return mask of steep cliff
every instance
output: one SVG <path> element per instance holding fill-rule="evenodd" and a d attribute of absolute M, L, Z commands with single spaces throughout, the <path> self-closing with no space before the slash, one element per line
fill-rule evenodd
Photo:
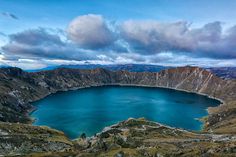
<path fill-rule="evenodd" d="M 111 85 L 125 85 L 144 86 L 169 88 L 202 94 L 219 99 L 224 103 L 221 106 L 213 108 L 209 108 L 209 116 L 205 118 L 205 131 L 209 131 L 217 133 L 225 133 L 236 134 L 236 80 L 224 80 L 203 69 L 196 67 L 180 67 L 161 71 L 160 73 L 150 72 L 138 72 L 116 71 L 111 71 L 103 69 L 86 70 L 61 68 L 50 71 L 46 71 L 31 73 L 29 73 L 17 68 L 4 68 L 0 69 L 0 121 L 13 123 L 15 122 L 28 123 L 31 121 L 27 114 L 31 110 L 33 109 L 30 103 L 39 99 L 41 99 L 50 94 L 59 91 L 63 91 L 94 86 Z"/>

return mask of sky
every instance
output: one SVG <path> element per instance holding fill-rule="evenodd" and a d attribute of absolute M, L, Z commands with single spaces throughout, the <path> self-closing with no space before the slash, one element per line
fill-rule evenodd
<path fill-rule="evenodd" d="M 150 64 L 174 66 L 194 65 L 199 66 L 236 66 L 236 0 L 135 0 L 33 0 L 0 0 L 0 65 L 16 66 L 25 69 L 38 69 L 61 64 Z"/>

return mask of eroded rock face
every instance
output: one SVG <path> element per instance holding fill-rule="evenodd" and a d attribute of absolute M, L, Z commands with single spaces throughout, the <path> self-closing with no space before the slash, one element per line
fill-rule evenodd
<path fill-rule="evenodd" d="M 224 105 L 209 109 L 209 116 L 205 119 L 205 130 L 209 132 L 219 133 L 236 134 L 236 80 L 224 80 L 203 69 L 196 67 L 182 67 L 172 69 L 164 70 L 158 73 L 144 72 L 110 71 L 102 69 L 87 70 L 71 69 L 58 69 L 50 71 L 45 71 L 33 73 L 28 73 L 16 68 L 6 68 L 0 69 L 0 121 L 13 123 L 14 124 L 3 123 L 0 126 L 0 138 L 5 140 L 0 140 L 0 145 L 7 148 L 6 143 L 10 144 L 9 150 L 14 147 L 15 153 L 21 152 L 24 147 L 26 148 L 25 152 L 40 152 L 44 151 L 47 152 L 63 150 L 69 147 L 64 140 L 62 143 L 48 143 L 47 139 L 54 135 L 60 138 L 67 138 L 63 135 L 58 136 L 54 131 L 51 135 L 43 136 L 41 131 L 45 128 L 38 129 L 36 140 L 27 139 L 33 134 L 25 134 L 21 132 L 11 132 L 12 126 L 20 126 L 24 124 L 15 124 L 15 122 L 28 123 L 32 120 L 26 115 L 32 109 L 31 102 L 41 99 L 50 94 L 59 91 L 63 91 L 94 86 L 113 85 L 126 85 L 145 86 L 170 88 L 203 94 L 220 99 L 224 102 Z M 147 127 L 134 130 L 131 125 L 128 132 L 124 132 L 127 128 L 120 129 L 114 128 L 108 131 L 102 133 L 93 141 L 80 141 L 81 144 L 76 143 L 76 151 L 83 149 L 95 151 L 96 149 L 101 154 L 101 150 L 105 151 L 119 148 L 123 148 L 121 152 L 117 152 L 116 156 L 124 155 L 127 149 L 137 152 L 137 148 L 142 150 L 141 146 L 145 146 L 146 151 L 148 146 L 151 150 L 157 147 L 162 147 L 161 144 L 157 146 L 153 145 L 144 145 L 149 142 L 141 139 L 147 136 L 144 129 L 153 130 L 153 134 L 158 134 L 158 140 L 161 135 L 166 136 L 163 131 L 162 127 L 156 127 L 152 128 L 152 123 L 145 121 L 145 123 L 150 123 L 150 125 L 142 125 Z M 189 138 L 187 133 L 182 130 L 164 130 L 171 133 L 167 139 L 176 139 L 180 137 Z M 11 139 L 16 139 L 16 134 L 22 137 L 27 143 L 21 147 L 20 143 L 13 143 L 16 141 Z M 140 140 L 133 140 L 129 141 L 129 136 L 119 136 L 126 133 Z M 166 144 L 174 148 L 175 153 L 185 148 L 184 144 L 179 148 Z M 113 142 L 109 143 L 109 147 L 107 147 L 107 141 L 103 139 L 111 139 L 111 133 Z M 32 131 L 38 127 L 30 128 L 31 126 L 26 126 L 21 130 L 28 130 L 29 127 Z M 203 136 L 196 135 L 195 139 L 199 140 Z M 4 126 L 9 127 L 9 131 L 3 130 Z M 46 140 L 42 142 L 41 134 Z M 188 146 L 195 147 L 194 142 Z M 37 144 L 36 148 L 29 146 Z M 228 143 L 231 145 L 235 146 L 235 143 Z M 8 136 L 8 141 L 3 139 Z M 216 151 L 209 148 L 209 151 Z M 86 151 L 89 153 L 97 153 L 93 152 Z M 140 155 L 149 154 L 148 152 Z M 133 121 L 132 125 L 137 122 Z M 125 124 L 129 124 L 128 120 Z M 202 149 L 199 144 L 199 149 Z M 158 151 L 156 155 L 158 156 Z"/>

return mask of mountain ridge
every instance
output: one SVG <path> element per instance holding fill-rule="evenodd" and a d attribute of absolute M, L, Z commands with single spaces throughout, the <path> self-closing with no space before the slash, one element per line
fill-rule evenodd
<path fill-rule="evenodd" d="M 30 73 L 18 68 L 8 68 L 0 69 L 0 75 L 2 87 L 11 86 L 4 94 L 4 89 L 2 89 L 1 95 L 8 95 L 5 99 L 10 97 L 18 101 L 18 108 L 31 107 L 29 103 L 42 98 L 54 92 L 93 86 L 110 85 L 114 84 L 121 85 L 130 85 L 158 87 L 169 88 L 202 94 L 214 98 L 218 99 L 226 103 L 232 100 L 230 99 L 236 100 L 234 93 L 236 92 L 234 88 L 235 86 L 235 81 L 228 80 L 224 80 L 205 70 L 197 67 L 187 67 L 181 67 L 169 69 L 166 69 L 156 73 L 152 72 L 139 72 L 117 71 L 111 71 L 100 68 L 88 70 L 60 68 L 53 70 Z M 11 80 L 16 84 L 22 83 L 21 87 L 12 85 Z M 221 92 L 223 90 L 225 91 L 229 90 L 229 92 Z M 27 87 L 23 87 L 25 83 Z M 5 86 L 2 82 L 5 81 Z"/>
<path fill-rule="evenodd" d="M 5 126 L 4 122 L 10 122 L 13 124 L 17 122 L 24 123 L 31 123 L 31 120 L 28 114 L 33 108 L 32 107 L 31 102 L 36 101 L 56 92 L 96 86 L 113 85 L 128 85 L 169 88 L 177 90 L 181 90 L 206 95 L 210 97 L 218 99 L 224 102 L 220 106 L 208 109 L 209 115 L 204 118 L 204 132 L 222 134 L 236 134 L 235 130 L 236 114 L 236 80 L 225 80 L 218 77 L 206 70 L 198 67 L 192 67 L 188 66 L 186 67 L 179 67 L 170 69 L 166 69 L 159 72 L 139 72 L 117 71 L 111 71 L 99 68 L 90 70 L 72 69 L 61 68 L 53 70 L 37 72 L 26 72 L 18 68 L 4 68 L 0 69 L 0 120 L 4 123 L 1 125 Z M 63 134 L 59 135 L 64 139 Z M 67 148 L 69 145 L 62 145 Z M 31 131 L 31 128 L 26 127 Z"/>
<path fill-rule="evenodd" d="M 29 72 L 36 72 L 49 70 L 53 70 L 59 68 L 63 68 L 82 69 L 89 69 L 102 68 L 107 69 L 113 71 L 118 71 L 123 70 L 133 72 L 158 72 L 165 69 L 175 68 L 177 66 L 165 66 L 149 64 L 110 64 L 106 65 L 98 64 L 77 64 L 73 65 L 65 65 L 53 66 L 49 66 L 45 68 L 32 70 L 26 70 Z M 219 77 L 220 77 L 224 79 L 235 79 L 236 77 L 236 67 L 202 67 L 200 68 L 208 70 Z"/>

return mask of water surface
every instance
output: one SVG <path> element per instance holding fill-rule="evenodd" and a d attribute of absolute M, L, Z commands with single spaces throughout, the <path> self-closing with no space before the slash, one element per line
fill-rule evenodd
<path fill-rule="evenodd" d="M 65 132 L 69 138 L 77 138 L 81 133 L 85 133 L 90 136 L 101 131 L 105 127 L 123 120 L 125 120 L 131 117 L 137 118 L 141 117 L 175 127 L 183 128 L 189 130 L 200 130 L 202 125 L 196 118 L 200 118 L 208 114 L 207 113 L 206 109 L 211 106 L 215 106 L 219 104 L 219 101 L 200 95 L 168 89 L 158 88 L 134 87 L 104 86 L 106 87 L 97 87 L 81 89 L 75 91 L 59 92 L 34 103 L 38 109 L 31 114 L 36 120 L 34 125 L 45 125 Z"/>

